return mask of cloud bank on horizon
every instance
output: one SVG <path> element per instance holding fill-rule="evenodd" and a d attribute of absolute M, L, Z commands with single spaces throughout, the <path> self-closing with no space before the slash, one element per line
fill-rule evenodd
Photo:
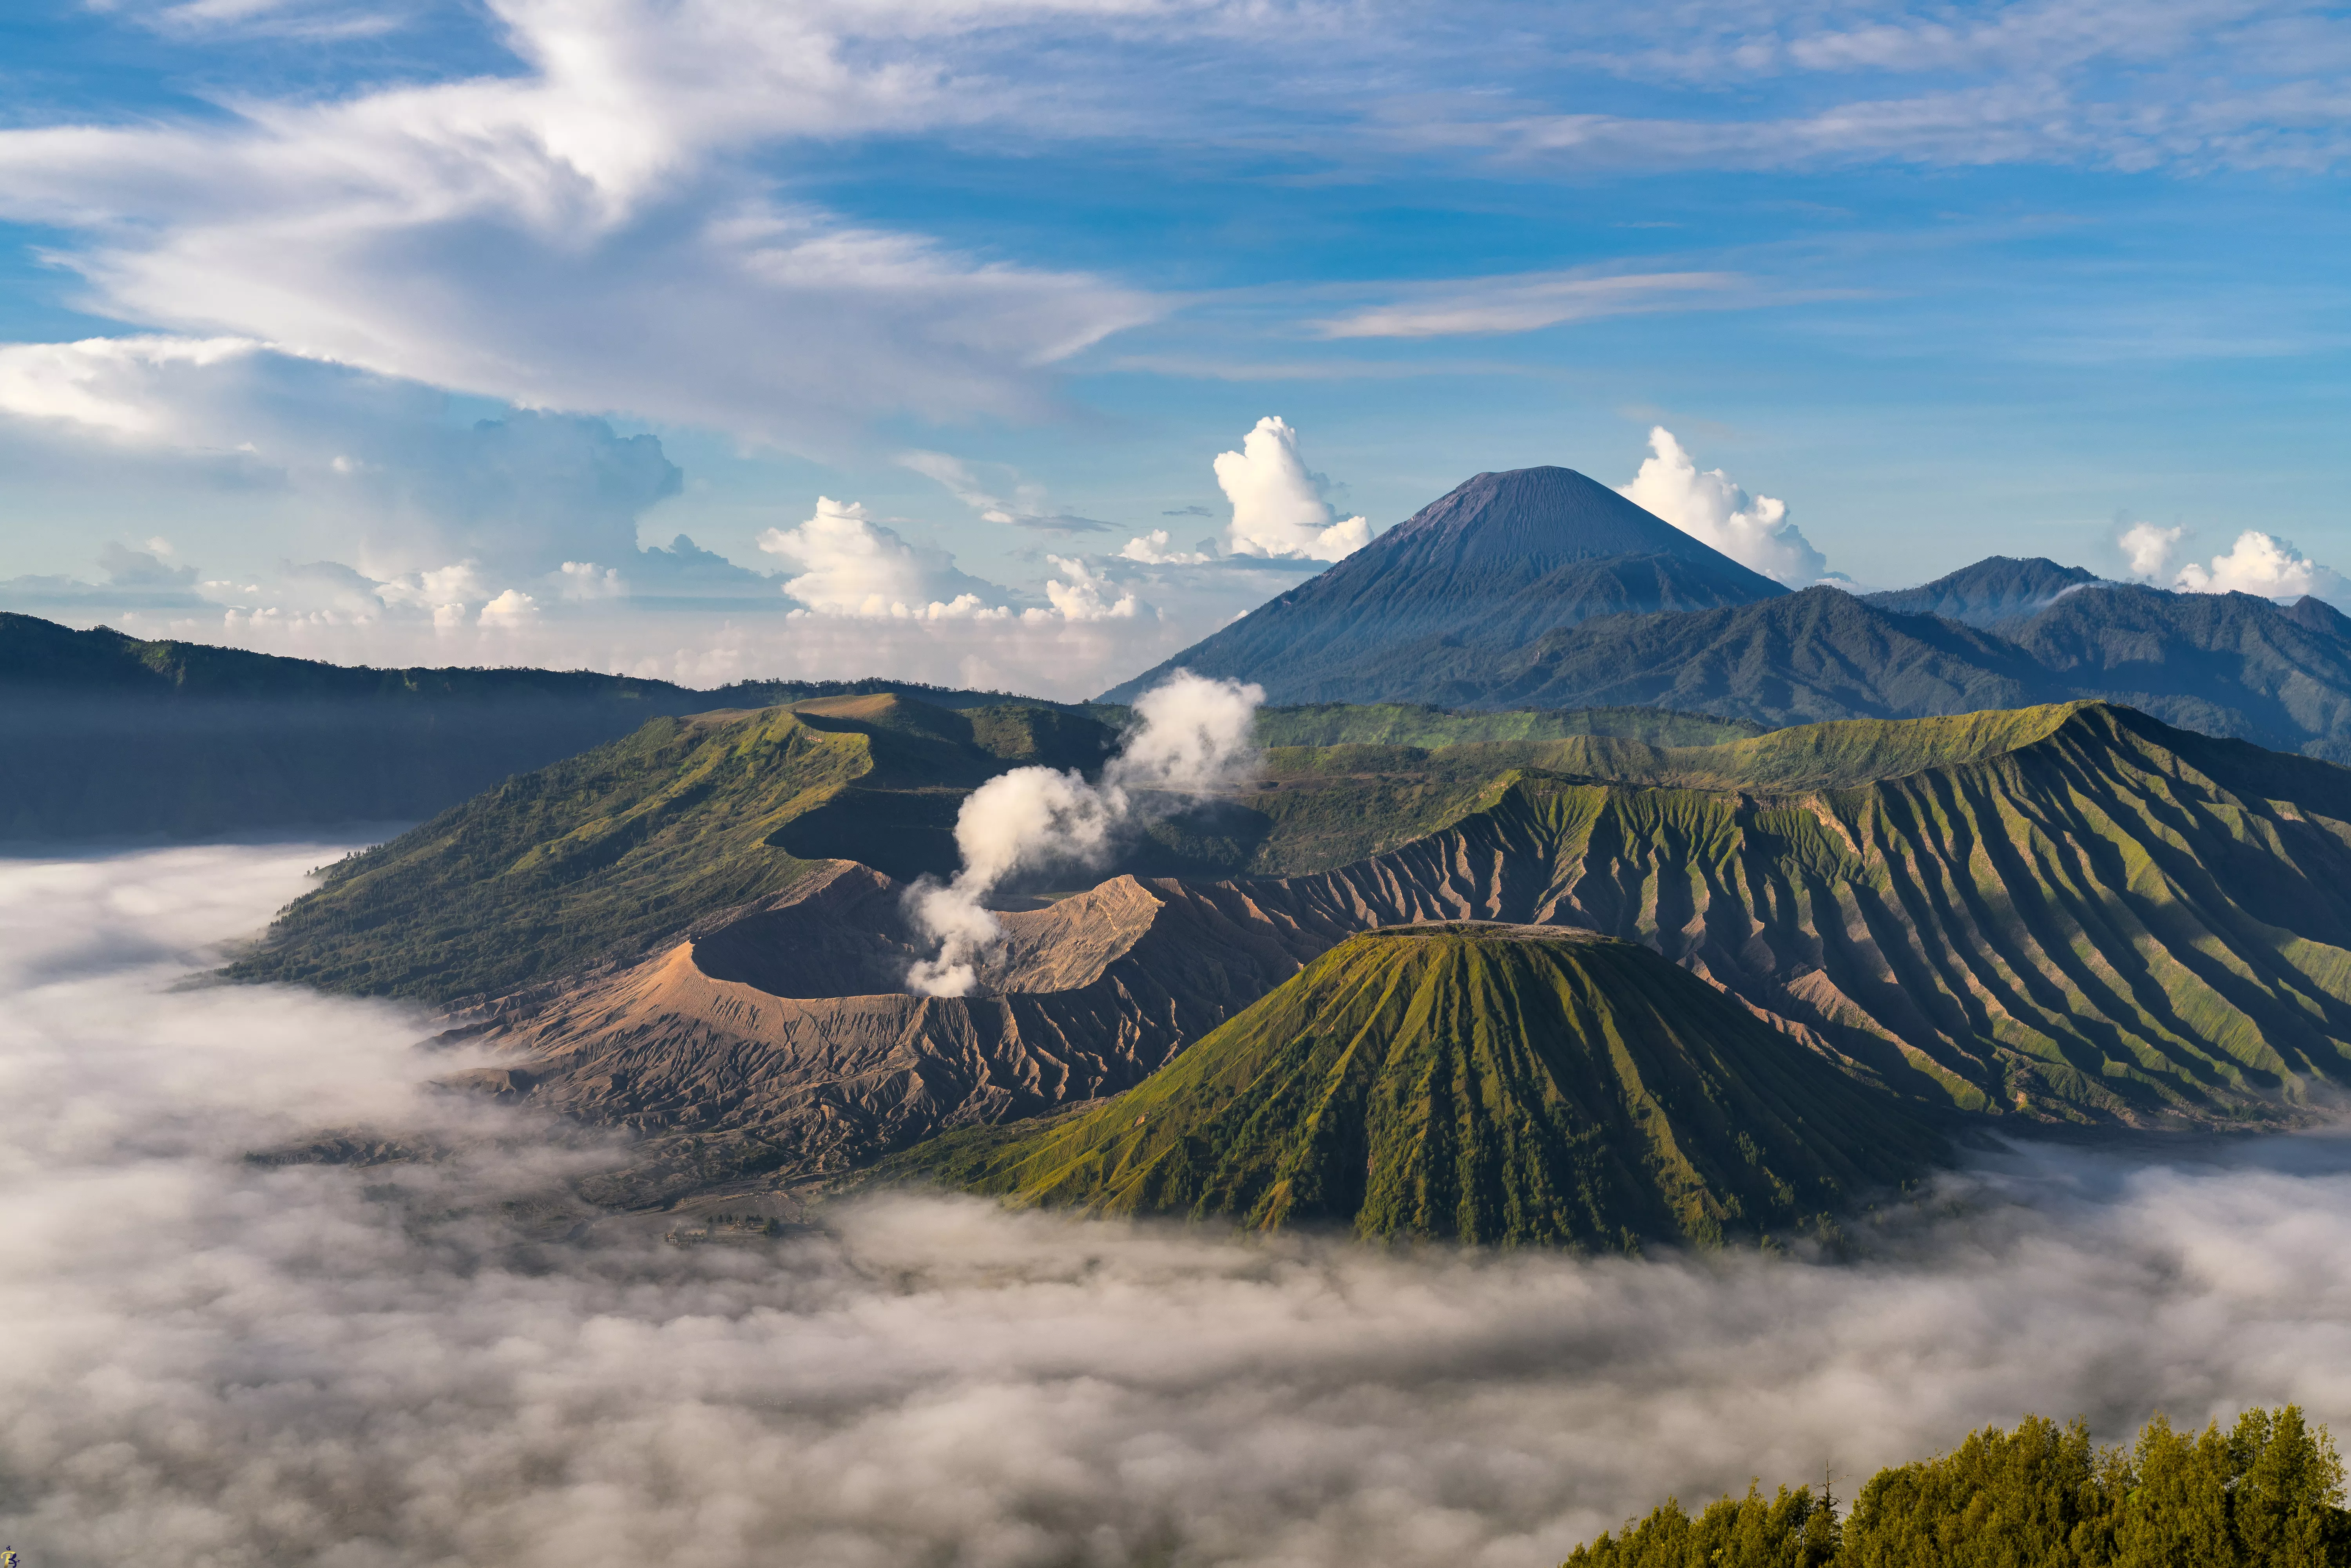
<path fill-rule="evenodd" d="M 39 1563 L 338 1561 L 544 1568 L 778 1561 L 840 1568 L 886 1561 L 1200 1558 L 1255 1568 L 1514 1568 L 1548 1561 L 1661 1499 L 1866 1474 L 2028 1412 L 2087 1415 L 2101 1439 L 2120 1438 L 2157 1408 L 2186 1425 L 2293 1399 L 2342 1433 L 2351 1416 L 2351 1150 L 2338 1134 L 2251 1140 L 2172 1163 L 2063 1147 L 2011 1149 L 1864 1229 L 1867 1256 L 1840 1267 L 1745 1253 L 1647 1260 L 1381 1251 L 1295 1236 L 1244 1245 L 1178 1226 L 1088 1224 L 936 1198 L 864 1204 L 764 1252 L 667 1247 L 650 1233 L 553 1242 L 507 1223 L 596 1155 L 498 1111 L 415 1092 L 453 1061 L 413 1051 L 423 1022 L 402 1008 L 261 986 L 172 990 L 223 940 L 254 930 L 337 845 L 155 850 L 91 861 L 0 862 L 0 1082 L 16 1113 L 0 1157 L 0 1397 L 1 1536 Z M 458 1150 L 453 1158 L 355 1168 L 250 1165 L 241 1155 L 336 1125 L 392 1126 Z"/>

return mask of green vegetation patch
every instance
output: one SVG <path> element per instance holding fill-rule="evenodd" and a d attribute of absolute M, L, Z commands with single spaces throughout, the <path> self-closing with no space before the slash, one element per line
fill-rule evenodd
<path fill-rule="evenodd" d="M 1650 707 L 1463 712 L 1405 704 L 1324 705 L 1266 708 L 1258 716 L 1257 737 L 1267 747 L 1319 747 L 1354 744 L 1399 746 L 1430 749 L 1471 743 L 1544 741 L 1583 737 L 1614 737 L 1661 747 L 1709 746 L 1761 735 L 1765 727 L 1750 722 Z"/>
<path fill-rule="evenodd" d="M 1562 1568 L 2341 1568 L 2351 1564 L 2351 1515 L 2344 1511 L 2344 1470 L 2326 1427 L 2311 1428 L 2298 1406 L 2249 1409 L 2225 1434 L 2215 1422 L 2195 1436 L 2156 1416 L 2129 1447 L 2095 1448 L 2082 1419 L 2064 1426 L 2029 1416 L 2010 1432 L 1992 1426 L 1971 1435 L 1951 1454 L 1877 1471 L 1841 1521 L 1826 1487 L 1720 1500 L 1693 1517 L 1675 1500 L 1572 1552 Z"/>
<path fill-rule="evenodd" d="M 319 889 L 287 908 L 260 948 L 229 967 L 234 979 L 299 981 L 350 992 L 444 999 L 516 988 L 607 956 L 629 955 L 709 914 L 789 888 L 819 858 L 855 858 L 901 877 L 954 869 L 953 821 L 964 794 L 989 776 L 1016 765 L 1098 766 L 1113 740 L 1103 727 L 1065 710 L 1013 706 L 956 712 L 887 695 L 653 720 L 625 738 L 506 783 L 392 841 L 329 868 Z"/>
<path fill-rule="evenodd" d="M 1254 833 L 1232 832 L 1246 856 L 1221 869 L 1230 874 L 1301 875 L 1369 858 L 1449 827 L 1494 805 L 1519 775 L 1539 773 L 1624 785 L 1773 794 L 1848 788 L 1998 756 L 2045 738 L 2087 705 L 2077 704 L 1905 721 L 1845 720 L 1699 745 L 1656 745 L 1637 733 L 1673 734 L 1675 726 L 1635 723 L 1639 715 L 1729 732 L 1734 727 L 1649 710 L 1449 716 L 1427 709 L 1333 707 L 1280 710 L 1268 718 L 1301 714 L 1327 716 L 1326 730 L 1345 733 L 1347 715 L 1429 716 L 1463 721 L 1458 737 L 1429 747 L 1388 739 L 1355 739 L 1271 746 L 1240 804 L 1261 819 Z M 1473 720 L 1621 720 L 1620 731 L 1503 739 L 1479 736 Z"/>
<path fill-rule="evenodd" d="M 1190 1048 L 1143 1084 L 1092 1111 L 1048 1124 L 967 1130 L 938 1138 L 879 1166 L 881 1180 L 929 1179 L 1029 1204 L 1069 1206 L 1101 1214 L 1170 1214 L 1269 1229 L 1304 1223 L 1350 1226 L 1358 1235 L 1631 1250 L 1656 1239 L 1717 1245 L 1734 1236 L 1794 1235 L 1869 1191 L 1910 1181 L 1947 1152 L 1934 1130 L 1646 948 L 1572 932 L 1460 925 L 1398 928 L 1354 936 Z"/>

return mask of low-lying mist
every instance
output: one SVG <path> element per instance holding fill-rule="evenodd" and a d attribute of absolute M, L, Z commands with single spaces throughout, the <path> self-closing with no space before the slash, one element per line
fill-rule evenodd
<path fill-rule="evenodd" d="M 1307 1238 L 1249 1245 L 1204 1234 L 1005 1215 L 976 1202 L 905 1198 L 844 1208 L 820 1232 L 748 1247 L 674 1248 L 633 1232 L 538 1241 L 501 1205 L 556 1179 L 570 1152 L 354 1168 L 250 1166 L 240 1155 L 326 1125 L 438 1124 L 458 1142 L 504 1113 L 416 1092 L 451 1062 L 413 1052 L 419 1020 L 401 1009 L 268 988 L 172 988 L 217 940 L 253 932 L 337 846 L 159 851 L 78 862 L 0 862 L 0 1537 L 39 1568 L 130 1563 L 539 1568 L 1191 1563 L 1540 1565 L 1656 1500 L 1838 1474 L 1841 1498 L 1875 1466 L 1948 1446 L 1974 1424 L 2084 1411 L 2110 1437 L 2158 1407 L 2187 1420 L 2290 1399 L 2341 1427 L 2351 1415 L 2351 1148 L 2335 1137 L 2261 1139 L 2183 1158 L 2033 1146 L 1988 1160 L 1886 1223 L 1855 1227 L 1869 1256 L 1841 1267 L 1745 1255 L 1635 1261 L 1375 1251 Z"/>

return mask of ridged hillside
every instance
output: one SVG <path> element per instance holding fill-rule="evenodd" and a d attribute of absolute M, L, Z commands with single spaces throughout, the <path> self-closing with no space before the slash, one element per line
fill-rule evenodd
<path fill-rule="evenodd" d="M 954 821 L 964 795 L 984 779 L 1014 766 L 1098 767 L 1114 740 L 1107 727 L 1072 712 L 1021 705 L 954 711 L 890 695 L 656 720 L 622 739 L 505 784 L 329 871 L 321 887 L 285 910 L 264 944 L 228 969 L 235 979 L 299 981 L 347 991 L 442 999 L 520 986 L 605 956 L 630 954 L 716 910 L 748 903 L 794 885 L 818 860 L 852 859 L 901 877 L 955 869 Z"/>
<path fill-rule="evenodd" d="M 1550 739 L 1464 740 L 1432 747 L 1366 744 L 1273 747 L 1264 753 L 1261 778 L 1238 799 L 1156 830 L 1162 841 L 1188 851 L 1188 864 L 1140 863 L 1139 869 L 1175 874 L 1300 874 L 1331 869 L 1398 848 L 1496 804 L 1513 776 L 1528 770 L 1626 783 L 1713 789 L 1785 790 L 1851 786 L 1991 755 L 2043 736 L 2072 710 L 2053 706 L 1918 721 L 1855 721 L 1797 727 L 1708 745 L 1656 745 L 1619 734 L 1586 733 Z M 1738 734 L 1730 726 L 1708 726 L 1714 735 Z"/>
<path fill-rule="evenodd" d="M 996 1127 L 949 1134 L 883 1166 L 884 1180 L 922 1176 L 1017 1200 L 1113 1214 L 1172 1214 L 1269 1229 L 1304 1224 L 1348 1225 L 1359 1235 L 1636 1250 L 1645 1240 L 1718 1244 L 1732 1236 L 1795 1232 L 1869 1191 L 1917 1177 L 1946 1149 L 1931 1128 L 1644 946 L 1561 930 L 1452 925 L 1368 933 L 1345 941 L 1133 1090 L 1093 1110 L 1040 1127 Z"/>
<path fill-rule="evenodd" d="M 2126 709 L 2087 704 L 2024 714 L 1873 727 L 1886 754 L 1920 766 L 1869 782 L 1800 789 L 1641 787 L 1524 770 L 1449 829 L 1367 861 L 1321 875 L 1246 884 L 1271 918 L 1362 925 L 1462 917 L 1575 925 L 1655 946 L 1898 1091 L 1969 1109 L 2127 1124 L 2275 1118 L 2351 1069 L 2351 770 L 2177 730 Z M 1968 756 L 1928 766 L 1938 730 Z M 1790 747 L 1807 732 L 1791 731 L 1740 745 Z"/>
<path fill-rule="evenodd" d="M 1538 741 L 1578 737 L 1619 737 L 1656 746 L 1705 746 L 1753 737 L 1764 728 L 1750 722 L 1652 707 L 1560 710 L 1460 711 L 1399 704 L 1363 705 L 1327 704 L 1260 709 L 1255 727 L 1259 745 L 1269 747 L 1371 744 L 1435 748 L 1475 743 Z"/>

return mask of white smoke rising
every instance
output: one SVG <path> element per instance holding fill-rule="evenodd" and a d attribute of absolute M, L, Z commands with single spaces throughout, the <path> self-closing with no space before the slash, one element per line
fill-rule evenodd
<path fill-rule="evenodd" d="M 1241 451 L 1220 453 L 1212 465 L 1218 484 L 1234 508 L 1228 537 L 1230 551 L 1239 555 L 1337 561 L 1370 542 L 1370 525 L 1361 515 L 1340 520 L 1323 497 L 1324 480 L 1307 470 L 1299 451 L 1297 432 L 1278 416 L 1266 416 L 1246 435 Z"/>
<path fill-rule="evenodd" d="M 1719 469 L 1699 472 L 1694 460 L 1670 432 L 1658 425 L 1649 434 L 1654 455 L 1643 462 L 1634 480 L 1618 489 L 1628 498 L 1687 534 L 1762 575 L 1796 589 L 1810 586 L 1830 576 L 1826 557 L 1810 543 L 1788 516 L 1785 502 L 1768 497 L 1751 497 Z"/>
<path fill-rule="evenodd" d="M 1089 783 L 1081 773 L 1030 766 L 997 776 L 974 791 L 959 810 L 956 837 L 964 865 L 948 883 L 919 883 L 908 897 L 908 911 L 940 951 L 910 969 L 907 984 L 918 995 L 967 996 L 977 983 L 979 956 L 1001 936 L 1001 927 L 985 906 L 985 899 L 1018 873 L 1102 863 L 1139 815 L 1161 809 L 1165 798 L 1203 796 L 1223 786 L 1254 761 L 1253 723 L 1263 688 L 1179 672 L 1134 704 L 1139 724 L 1104 768 L 1101 784 Z"/>
<path fill-rule="evenodd" d="M 2252 1403 L 2298 1401 L 2341 1435 L 2351 1421 L 2351 1145 L 2337 1136 L 2022 1150 L 1954 1178 L 1897 1223 L 1861 1228 L 1875 1255 L 1844 1268 L 1747 1255 L 1581 1260 L 1559 1254 L 1372 1249 L 1305 1237 L 1242 1244 L 1207 1231 L 1008 1213 L 937 1198 L 860 1205 L 757 1252 L 613 1238 L 517 1249 L 494 1217 L 421 1224 L 381 1189 L 408 1182 L 495 1212 L 504 1169 L 249 1167 L 235 1156 L 323 1119 L 399 1114 L 426 1071 L 409 1048 L 419 1022 L 400 1009 L 275 988 L 170 989 L 205 942 L 243 934 L 301 888 L 299 871 L 334 851 L 153 852 L 86 863 L 0 862 L 0 1536 L 40 1568 L 871 1568 L 896 1563 L 1218 1563 L 1233 1568 L 1539 1568 L 1631 1512 L 1834 1467 L 1840 1498 L 1877 1468 L 2026 1413 L 2088 1414 L 2101 1440 L 2125 1436 L 2150 1410 L 2197 1425 Z"/>

